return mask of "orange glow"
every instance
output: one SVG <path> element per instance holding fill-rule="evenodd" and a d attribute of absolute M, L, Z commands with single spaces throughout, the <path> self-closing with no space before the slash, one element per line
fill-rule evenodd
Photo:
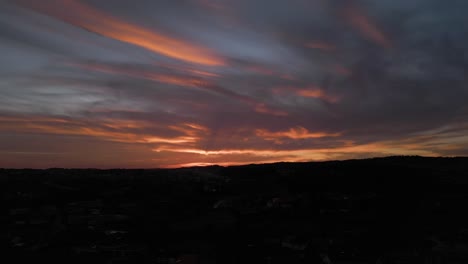
<path fill-rule="evenodd" d="M 314 86 L 310 86 L 305 88 L 289 87 L 281 87 L 273 89 L 273 93 L 281 95 L 282 94 L 292 92 L 299 96 L 305 97 L 308 98 L 314 98 L 323 100 L 331 103 L 335 103 L 339 101 L 341 99 L 337 96 L 336 96 L 326 93 L 322 88 Z"/>
<path fill-rule="evenodd" d="M 21 126 L 11 127 L 10 129 L 14 131 L 19 132 L 23 131 L 26 132 L 31 131 L 50 134 L 65 135 L 73 135 L 88 136 L 95 137 L 104 138 L 109 141 L 122 142 L 135 143 L 142 142 L 140 138 L 134 134 L 130 133 L 120 132 L 113 132 L 105 130 L 101 128 L 83 127 L 79 124 L 73 123 L 68 124 L 68 126 L 60 127 L 53 123 L 49 124 L 31 123 L 26 123 Z"/>
<path fill-rule="evenodd" d="M 209 128 L 196 123 L 186 122 L 173 125 L 163 126 L 176 133 L 171 136 L 164 136 L 159 133 L 148 133 L 144 131 L 153 131 L 154 124 L 144 121 L 103 119 L 97 120 L 98 125 L 92 125 L 87 121 L 53 117 L 45 117 L 37 116 L 32 118 L 0 116 L 0 131 L 61 135 L 85 136 L 94 137 L 107 142 L 123 142 L 127 146 L 133 146 L 139 150 L 135 153 L 131 153 L 129 158 L 137 158 L 142 160 L 139 166 L 150 167 L 173 167 L 203 165 L 235 165 L 256 162 L 260 163 L 284 161 L 288 162 L 329 160 L 336 159 L 394 155 L 411 155 L 438 156 L 438 151 L 457 150 L 459 142 L 466 142 L 466 133 L 453 134 L 450 129 L 435 134 L 431 131 L 426 134 L 418 135 L 402 140 L 392 140 L 361 144 L 344 137 L 343 133 L 337 133 L 321 131 L 311 131 L 301 126 L 296 127 L 283 131 L 271 131 L 263 129 L 251 130 L 248 148 L 216 148 L 204 149 L 200 144 L 210 137 Z M 258 148 L 256 144 L 266 141 L 281 142 L 280 140 L 292 140 L 317 139 L 318 141 L 323 138 L 333 141 L 335 147 L 317 147 L 302 145 L 297 149 L 276 149 L 278 145 L 271 148 Z M 220 144 L 222 145 L 222 135 L 220 135 Z"/>
<path fill-rule="evenodd" d="M 209 130 L 205 127 L 201 125 L 193 123 L 185 123 L 184 125 L 193 129 L 204 131 L 205 131 Z"/>
<path fill-rule="evenodd" d="M 280 110 L 277 110 L 269 108 L 269 107 L 262 103 L 258 103 L 255 107 L 255 111 L 259 113 L 268 114 L 276 116 L 288 116 L 288 113 Z"/>
<path fill-rule="evenodd" d="M 167 148 L 157 148 L 152 150 L 158 152 L 165 151 L 176 152 L 185 153 L 189 153 L 203 155 L 207 156 L 212 155 L 218 155 L 237 154 L 241 154 L 252 153 L 252 150 L 224 150 L 210 151 L 199 149 L 195 149 L 175 148 L 169 148 L 165 147 Z"/>
<path fill-rule="evenodd" d="M 216 66 L 224 64 L 222 59 L 216 56 L 206 49 L 193 44 L 172 37 L 128 22 L 100 11 L 76 0 L 53 0 L 47 1 L 52 5 L 45 5 L 42 1 L 30 3 L 19 0 L 19 2 L 33 9 L 55 17 L 71 24 L 110 38 L 134 45 L 162 55 L 188 62 L 212 66 Z M 64 10 L 72 10 L 72 12 L 64 12 Z"/>
<path fill-rule="evenodd" d="M 189 123 L 185 123 L 185 124 L 174 126 L 169 126 L 172 130 L 181 132 L 189 136 L 193 136 L 197 135 L 201 133 L 206 133 L 208 132 L 208 128 L 205 127 L 197 124 Z"/>
<path fill-rule="evenodd" d="M 274 140 L 279 138 L 302 139 L 316 138 L 331 137 L 336 137 L 340 135 L 339 133 L 331 133 L 333 134 L 322 132 L 316 132 L 312 133 L 305 128 L 300 126 L 298 127 L 289 129 L 288 131 L 272 132 L 265 130 L 261 129 L 257 129 L 256 131 L 256 135 L 260 137 L 264 138 L 268 140 Z"/>
<path fill-rule="evenodd" d="M 174 164 L 173 164 L 165 166 L 162 167 L 168 169 L 173 168 L 190 167 L 201 167 L 205 166 L 220 165 L 220 164 L 211 163 L 201 162 L 194 162 L 190 163 Z"/>
<path fill-rule="evenodd" d="M 6 121 L 1 127 L 2 130 L 7 130 L 17 132 L 31 132 L 31 131 L 50 134 L 65 135 L 72 135 L 87 136 L 101 138 L 108 141 L 131 143 L 159 143 L 180 144 L 195 143 L 200 139 L 195 132 L 190 131 L 190 129 L 201 131 L 201 126 L 194 124 L 189 124 L 187 129 L 183 131 L 185 136 L 164 137 L 138 132 L 127 132 L 128 129 L 142 129 L 151 125 L 149 123 L 142 121 L 116 120 L 100 120 L 100 126 L 92 127 L 88 124 L 75 121 L 71 121 L 63 119 L 49 118 L 35 118 L 31 120 L 20 118 L 10 118 L 2 117 L 0 121 Z M 199 126 L 199 129 L 195 128 Z"/>
<path fill-rule="evenodd" d="M 193 74 L 205 77 L 220 77 L 220 75 L 213 73 L 205 71 L 195 70 L 192 69 L 187 71 Z"/>
<path fill-rule="evenodd" d="M 349 6 L 343 10 L 344 15 L 346 19 L 350 22 L 352 26 L 360 32 L 365 37 L 384 48 L 389 49 L 392 47 L 392 44 L 388 37 L 381 31 L 374 21 L 371 20 L 371 18 L 364 14 L 361 10 L 353 6 Z"/>
<path fill-rule="evenodd" d="M 324 97 L 325 93 L 321 90 L 317 89 L 311 90 L 303 89 L 299 89 L 301 90 L 297 90 L 297 94 L 306 97 L 320 98 Z"/>
<path fill-rule="evenodd" d="M 187 154 L 194 155 L 185 157 L 187 162 L 182 162 L 175 164 L 166 165 L 165 167 L 203 166 L 208 165 L 236 165 L 252 163 L 248 161 L 249 157 L 259 157 L 262 163 L 268 162 L 291 162 L 320 161 L 347 158 L 360 157 L 360 155 L 369 155 L 374 156 L 377 154 L 381 156 L 394 155 L 398 153 L 401 155 L 412 155 L 435 156 L 434 152 L 417 149 L 409 149 L 404 146 L 395 146 L 394 142 L 383 142 L 358 145 L 351 141 L 346 141 L 343 146 L 334 148 L 299 149 L 293 150 L 246 149 L 225 149 L 215 150 L 191 149 L 174 147 L 153 149 L 154 152 L 161 152 Z"/>
<path fill-rule="evenodd" d="M 196 85 L 199 81 L 199 80 L 192 78 L 187 78 L 170 75 L 167 75 L 155 74 L 148 73 L 144 75 L 147 79 L 163 83 L 170 84 L 187 87 L 191 87 L 196 86 Z"/>
<path fill-rule="evenodd" d="M 168 169 L 172 168 L 191 167 L 210 166 L 216 165 L 221 166 L 229 166 L 244 165 L 247 163 L 243 162 L 217 162 L 213 163 L 209 162 L 192 162 L 190 163 L 171 164 L 169 165 L 164 166 L 161 168 L 166 168 Z"/>
<path fill-rule="evenodd" d="M 116 121 L 114 120 L 111 120 L 103 122 L 103 126 L 108 127 L 114 129 L 136 129 L 151 125 L 148 123 L 143 121 L 125 120 L 120 120 Z"/>
<path fill-rule="evenodd" d="M 167 138 L 157 137 L 151 136 L 153 137 L 148 137 L 143 139 L 145 142 L 150 143 L 169 143 L 174 144 L 185 143 L 189 143 L 196 142 L 197 138 L 191 137 L 185 137 Z"/>
<path fill-rule="evenodd" d="M 339 101 L 339 98 L 326 94 L 323 90 L 317 89 L 300 89 L 296 91 L 297 94 L 304 97 L 317 98 L 322 99 L 326 101 L 334 103 Z"/>

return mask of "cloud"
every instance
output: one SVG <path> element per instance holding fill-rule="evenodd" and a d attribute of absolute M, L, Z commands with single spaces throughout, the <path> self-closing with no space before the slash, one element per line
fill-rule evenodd
<path fill-rule="evenodd" d="M 366 14 L 357 5 L 349 4 L 343 7 L 342 12 L 345 18 L 350 24 L 353 27 L 361 33 L 365 37 L 376 44 L 384 48 L 389 49 L 393 47 L 392 43 L 389 38 L 371 18 Z"/>
<path fill-rule="evenodd" d="M 468 116 L 466 80 L 468 65 L 466 38 L 468 34 L 467 19 L 461 11 L 468 7 L 465 1 L 441 2 L 437 0 L 290 1 L 271 0 L 207 1 L 141 1 L 55 0 L 12 0 L 0 2 L 0 52 L 6 57 L 0 64 L 0 166 L 20 166 L 135 167 L 170 167 L 188 164 L 236 164 L 284 161 L 306 161 L 407 154 L 416 155 L 463 155 L 467 153 L 466 122 Z"/>
<path fill-rule="evenodd" d="M 73 0 L 51 0 L 39 4 L 35 2 L 27 1 L 16 1 L 25 6 L 54 17 L 71 24 L 110 38 L 114 39 L 144 48 L 150 51 L 183 61 L 213 66 L 222 65 L 222 59 L 212 54 L 206 49 L 191 43 L 177 39 L 172 37 L 117 18 L 93 8 L 81 2 Z M 68 9 L 74 12 L 63 12 Z"/>
<path fill-rule="evenodd" d="M 308 48 L 315 49 L 323 50 L 321 51 L 331 52 L 336 50 L 336 47 L 333 45 L 328 43 L 317 41 L 312 41 L 307 43 L 304 45 Z"/>
<path fill-rule="evenodd" d="M 299 139 L 309 139 L 313 138 L 332 137 L 336 137 L 340 135 L 339 133 L 334 133 L 332 134 L 324 132 L 311 132 L 306 129 L 307 128 L 301 127 L 295 127 L 297 128 L 292 128 L 286 131 L 274 132 L 272 132 L 261 129 L 256 130 L 256 135 L 260 137 L 264 138 L 267 140 L 277 140 L 282 138 Z"/>

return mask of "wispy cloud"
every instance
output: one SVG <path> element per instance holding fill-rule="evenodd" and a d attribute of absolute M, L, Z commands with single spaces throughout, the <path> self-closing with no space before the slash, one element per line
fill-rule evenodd
<path fill-rule="evenodd" d="M 362 9 L 357 6 L 352 4 L 348 4 L 341 10 L 344 16 L 350 24 L 353 27 L 365 37 L 369 40 L 382 47 L 388 49 L 392 48 L 392 43 L 389 38 L 382 30 L 373 19 L 370 18 Z"/>
<path fill-rule="evenodd" d="M 305 44 L 305 45 L 307 48 L 316 49 L 328 52 L 331 52 L 336 50 L 336 46 L 335 46 L 331 44 L 319 41 L 312 41 Z"/>
<path fill-rule="evenodd" d="M 265 130 L 261 129 L 257 129 L 256 131 L 256 135 L 267 140 L 277 140 L 282 138 L 297 139 L 308 139 L 315 138 L 332 137 L 336 137 L 340 136 L 340 133 L 313 132 L 308 131 L 306 128 L 299 126 L 300 127 L 292 128 L 286 131 L 272 132 Z"/>
<path fill-rule="evenodd" d="M 219 57 L 215 56 L 211 51 L 196 44 L 169 36 L 151 29 L 146 28 L 118 18 L 98 10 L 77 0 L 49 0 L 40 3 L 36 2 L 18 0 L 17 2 L 25 6 L 54 17 L 63 21 L 107 37 L 141 47 L 150 51 L 183 61 L 200 64 L 214 66 L 223 64 L 223 60 Z"/>

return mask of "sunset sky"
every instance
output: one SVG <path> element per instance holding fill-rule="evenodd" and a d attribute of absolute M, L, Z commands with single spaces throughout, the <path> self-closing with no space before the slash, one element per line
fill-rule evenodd
<path fill-rule="evenodd" d="M 2 0 L 0 6 L 0 167 L 23 168 L 75 167 L 120 168 L 147 168 L 218 164 L 225 165 L 290 161 L 308 161 L 359 158 L 394 155 L 468 156 L 468 0 L 133 0 Z"/>

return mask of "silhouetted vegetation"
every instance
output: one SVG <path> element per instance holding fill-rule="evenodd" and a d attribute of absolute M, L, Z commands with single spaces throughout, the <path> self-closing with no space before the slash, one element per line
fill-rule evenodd
<path fill-rule="evenodd" d="M 25 263 L 43 261 L 49 263 L 468 263 L 468 158 L 431 158 L 398 156 L 394 157 L 357 160 L 299 163 L 284 163 L 223 167 L 218 166 L 172 169 L 136 170 L 57 169 L 39 170 L 20 170 L 0 169 L 1 209 L 2 207 L 0 241 L 6 263 Z"/>

